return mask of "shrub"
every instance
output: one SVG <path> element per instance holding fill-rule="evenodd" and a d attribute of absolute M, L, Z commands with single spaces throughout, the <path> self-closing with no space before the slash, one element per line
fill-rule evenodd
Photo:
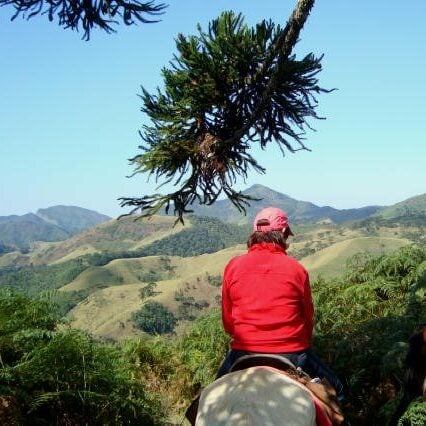
<path fill-rule="evenodd" d="M 132 314 L 132 319 L 136 326 L 149 334 L 160 334 L 169 333 L 173 331 L 177 321 L 173 313 L 161 304 L 157 302 L 147 302 L 143 307 L 143 308 L 137 311 Z"/>
<path fill-rule="evenodd" d="M 390 254 L 374 256 L 364 254 L 353 257 L 348 264 L 348 271 L 344 277 L 327 281 L 320 279 L 313 283 L 316 311 L 316 328 L 314 346 L 319 355 L 331 365 L 338 375 L 345 379 L 348 384 L 347 395 L 351 405 L 350 424 L 386 424 L 390 412 L 385 409 L 386 405 L 394 400 L 400 389 L 403 373 L 403 362 L 407 347 L 406 342 L 417 326 L 426 316 L 426 249 L 409 245 Z"/>
<path fill-rule="evenodd" d="M 413 401 L 404 414 L 400 419 L 397 426 L 424 426 L 426 423 L 426 403 L 420 398 L 416 399 L 418 400 Z"/>
<path fill-rule="evenodd" d="M 2 397 L 8 404 L 13 402 L 14 410 L 7 413 L 8 424 L 19 424 L 92 425 L 103 424 L 114 425 L 158 424 L 161 414 L 159 400 L 145 392 L 143 383 L 135 381 L 135 370 L 129 360 L 118 347 L 96 342 L 87 334 L 74 330 L 56 330 L 57 316 L 54 306 L 45 300 L 32 300 L 26 297 L 3 290 L 0 294 L 0 390 Z"/>

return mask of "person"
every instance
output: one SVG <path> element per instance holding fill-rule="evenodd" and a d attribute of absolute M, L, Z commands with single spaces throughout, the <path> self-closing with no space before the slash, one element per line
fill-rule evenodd
<path fill-rule="evenodd" d="M 415 398 L 420 397 L 426 398 L 426 322 L 424 322 L 419 324 L 419 330 L 410 337 L 405 362 L 403 384 L 403 395 L 388 425 L 391 426 L 396 426 L 400 417 L 402 416 L 410 404 Z"/>
<path fill-rule="evenodd" d="M 343 384 L 332 370 L 322 362 L 310 348 L 314 324 L 313 320 L 314 310 L 308 272 L 298 261 L 287 254 L 289 236 L 294 235 L 289 225 L 286 212 L 276 207 L 268 207 L 261 210 L 254 219 L 253 230 L 247 241 L 248 253 L 232 258 L 225 267 L 222 285 L 222 320 L 224 329 L 231 337 L 230 349 L 218 371 L 217 378 L 226 374 L 237 359 L 245 355 L 256 353 L 278 354 L 287 357 L 296 367 L 300 367 L 312 377 L 325 378 L 335 388 L 339 402 L 344 402 Z"/>

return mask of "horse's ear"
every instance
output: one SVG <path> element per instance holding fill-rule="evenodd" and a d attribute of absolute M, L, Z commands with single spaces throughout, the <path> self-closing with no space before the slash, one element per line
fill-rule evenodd
<path fill-rule="evenodd" d="M 424 324 L 422 324 L 422 330 L 423 344 L 426 345 L 426 323 Z"/>
<path fill-rule="evenodd" d="M 191 424 L 193 426 L 195 425 L 197 414 L 199 404 L 200 396 L 201 395 L 197 395 L 192 401 L 190 405 L 187 409 L 185 413 L 185 416 Z"/>

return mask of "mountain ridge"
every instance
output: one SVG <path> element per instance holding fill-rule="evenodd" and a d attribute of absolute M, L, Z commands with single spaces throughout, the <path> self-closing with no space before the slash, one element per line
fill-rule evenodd
<path fill-rule="evenodd" d="M 298 200 L 260 184 L 256 184 L 241 192 L 260 201 L 252 200 L 246 210 L 246 214 L 241 213 L 228 199 L 216 201 L 212 206 L 193 205 L 193 215 L 212 217 L 231 224 L 247 225 L 251 223 L 255 215 L 261 208 L 272 205 L 282 208 L 288 213 L 290 222 L 297 225 L 327 221 L 337 224 L 368 219 L 381 218 L 386 220 L 417 215 L 419 220 L 426 216 L 426 193 L 414 196 L 390 206 L 380 206 L 376 205 L 349 209 L 339 209 L 329 206 L 318 206 L 311 202 Z M 111 219 L 110 217 L 94 211 L 75 206 L 67 206 L 59 205 L 37 210 L 37 213 L 29 213 L 21 215 L 0 216 L 0 241 L 3 253 L 16 249 L 28 249 L 29 245 L 37 241 L 46 242 L 62 241 Z"/>
<path fill-rule="evenodd" d="M 255 198 L 262 198 L 258 201 L 249 201 L 250 205 L 246 209 L 246 214 L 244 218 L 235 207 L 230 200 L 219 200 L 213 206 L 193 206 L 194 214 L 199 215 L 215 217 L 226 222 L 235 223 L 250 223 L 259 209 L 272 205 L 284 209 L 289 216 L 291 222 L 296 223 L 301 223 L 314 222 L 329 219 L 336 223 L 342 223 L 346 221 L 357 220 L 363 219 L 379 212 L 385 207 L 381 206 L 368 206 L 359 208 L 345 209 L 338 209 L 328 206 L 318 206 L 313 203 L 306 201 L 297 200 L 289 196 L 259 184 L 256 184 L 241 192 L 245 195 Z"/>
<path fill-rule="evenodd" d="M 95 211 L 75 206 L 68 206 L 58 205 L 39 210 L 35 213 L 28 213 L 21 215 L 0 216 L 0 243 L 8 247 L 23 249 L 27 249 L 31 243 L 38 241 L 52 242 L 61 241 L 103 222 L 111 219 L 111 218 Z"/>

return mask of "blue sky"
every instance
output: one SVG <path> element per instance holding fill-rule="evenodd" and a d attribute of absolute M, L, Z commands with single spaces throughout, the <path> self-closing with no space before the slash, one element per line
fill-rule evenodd
<path fill-rule="evenodd" d="M 156 183 L 145 176 L 126 178 L 133 171 L 126 160 L 137 154 L 141 140 L 137 132 L 146 119 L 140 111 L 141 101 L 137 96 L 142 85 L 151 91 L 162 84 L 160 71 L 172 58 L 175 51 L 174 39 L 178 33 L 195 34 L 197 22 L 204 27 L 224 10 L 242 12 L 250 26 L 266 18 L 284 25 L 297 1 L 268 0 L 260 1 L 223 0 L 217 1 L 172 0 L 160 23 L 130 27 L 118 26 L 116 35 L 94 31 L 89 42 L 81 40 L 82 34 L 61 28 L 45 16 L 26 21 L 20 18 L 10 23 L 11 7 L 0 7 L 0 215 L 22 214 L 57 204 L 76 205 L 114 216 L 127 212 L 119 207 L 117 197 L 155 193 Z M 311 123 L 317 131 L 307 133 L 305 143 L 311 150 L 283 156 L 273 144 L 265 151 L 253 151 L 256 158 L 267 170 L 265 176 L 251 172 L 247 181 L 238 181 L 238 190 L 259 183 L 297 199 L 338 208 L 349 208 L 370 205 L 388 205 L 425 192 L 426 180 L 425 153 L 426 115 L 426 58 L 425 0 L 376 0 L 317 0 L 294 52 L 299 56 L 312 52 L 317 55 L 324 54 L 323 71 L 318 75 L 322 87 L 339 89 L 319 97 L 318 113 L 328 119 Z"/>

